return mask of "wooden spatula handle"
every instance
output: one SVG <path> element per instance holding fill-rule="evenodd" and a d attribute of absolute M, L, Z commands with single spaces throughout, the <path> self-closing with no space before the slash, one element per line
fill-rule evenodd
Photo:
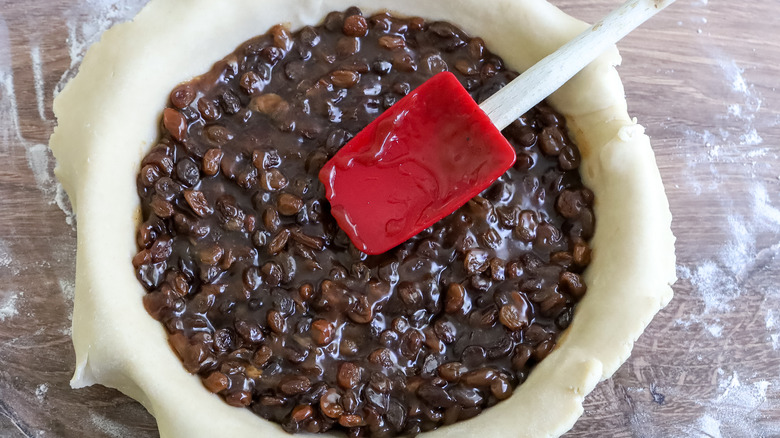
<path fill-rule="evenodd" d="M 582 33 L 534 65 L 480 105 L 498 129 L 504 128 L 560 87 L 607 49 L 658 12 L 676 0 L 628 0 Z"/>

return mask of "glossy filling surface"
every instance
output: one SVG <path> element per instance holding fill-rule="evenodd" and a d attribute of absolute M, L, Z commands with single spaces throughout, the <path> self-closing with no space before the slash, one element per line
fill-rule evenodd
<path fill-rule="evenodd" d="M 321 26 L 304 28 L 293 33 L 280 26 L 245 43 L 203 75 L 174 89 L 163 115 L 159 142 L 144 159 L 137 183 L 144 217 L 137 234 L 139 251 L 133 261 L 139 279 L 148 292 L 143 303 L 150 315 L 165 325 L 172 346 L 188 371 L 199 374 L 208 390 L 220 394 L 230 405 L 243 406 L 293 432 L 341 430 L 352 436 L 383 436 L 416 433 L 468 418 L 510 396 L 537 362 L 549 354 L 587 288 L 579 276 L 591 260 L 587 241 L 594 231 L 593 195 L 579 180 L 579 151 L 567 137 L 564 118 L 541 104 L 503 131 L 517 153 L 516 165 L 467 205 L 385 254 L 369 256 L 357 250 L 333 220 L 317 175 L 324 164 L 348 140 L 401 97 L 438 72 L 451 70 L 478 102 L 485 99 L 517 75 L 485 48 L 483 40 L 469 37 L 452 24 L 379 15 L 366 17 L 353 8 L 329 14 Z"/>
<path fill-rule="evenodd" d="M 324 187 L 331 214 L 356 247 L 369 255 L 381 254 L 404 242 L 442 219 L 483 191 L 514 164 L 517 152 L 451 72 L 437 74 L 409 93 L 362 130 L 330 159 L 318 174 Z"/>

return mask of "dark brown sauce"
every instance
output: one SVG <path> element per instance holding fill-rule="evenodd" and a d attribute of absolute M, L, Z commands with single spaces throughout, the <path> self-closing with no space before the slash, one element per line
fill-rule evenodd
<path fill-rule="evenodd" d="M 144 159 L 137 184 L 143 211 L 134 266 L 148 293 L 143 300 L 147 311 L 166 326 L 173 347 L 188 370 L 203 377 L 204 385 L 234 406 L 244 406 L 291 431 L 345 430 L 350 436 L 412 434 L 471 417 L 511 395 L 537 362 L 549 354 L 586 288 L 579 275 L 590 261 L 589 239 L 593 230 L 592 193 L 583 186 L 578 173 L 579 153 L 566 134 L 564 118 L 541 104 L 503 131 L 517 152 L 517 164 L 492 185 L 462 208 L 391 251 L 370 257 L 355 249 L 333 219 L 316 175 L 324 163 L 352 136 L 400 98 L 437 72 L 450 68 L 476 100 L 482 101 L 516 76 L 476 38 L 470 38 L 452 24 L 379 15 L 364 19 L 354 7 L 344 13 L 330 13 L 322 25 L 290 33 L 280 26 L 243 44 L 206 74 L 174 89 L 163 119 L 160 141 Z"/>

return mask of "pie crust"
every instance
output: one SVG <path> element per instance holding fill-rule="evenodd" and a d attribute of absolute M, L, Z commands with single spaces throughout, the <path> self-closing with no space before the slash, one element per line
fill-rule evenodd
<path fill-rule="evenodd" d="M 330 11 L 358 5 L 367 15 L 380 11 L 374 0 L 152 0 L 132 22 L 117 25 L 89 50 L 77 75 L 54 101 L 58 125 L 49 143 L 57 160 L 56 174 L 68 193 L 78 217 L 77 279 L 73 321 L 73 340 L 77 361 L 72 387 L 79 388 L 97 383 L 118 389 L 140 402 L 156 417 L 161 437 L 288 436 L 279 426 L 242 409 L 232 407 L 203 387 L 198 376 L 188 374 L 169 346 L 163 326 L 148 315 L 140 301 L 145 291 L 136 278 L 131 261 L 136 252 L 135 234 L 140 214 L 135 182 L 140 162 L 158 137 L 158 122 L 171 88 L 205 71 L 245 40 L 267 31 L 275 23 L 289 23 L 293 29 L 316 24 Z M 654 155 L 644 129 L 627 115 L 623 86 L 614 67 L 621 59 L 613 47 L 548 99 L 549 104 L 566 117 L 570 133 L 582 152 L 582 180 L 596 194 L 595 212 L 597 219 L 591 264 L 584 275 L 589 289 L 554 352 L 539 364 L 511 398 L 466 421 L 428 432 L 424 436 L 559 436 L 572 427 L 583 411 L 583 399 L 599 381 L 609 378 L 628 357 L 634 343 L 655 314 L 670 301 L 675 277 L 674 237 L 670 230 L 671 216 Z M 472 35 L 482 36 L 488 47 L 514 69 L 522 71 L 588 27 L 543 0 L 494 0 L 487 9 L 482 0 L 393 0 L 391 13 L 451 21 Z"/>

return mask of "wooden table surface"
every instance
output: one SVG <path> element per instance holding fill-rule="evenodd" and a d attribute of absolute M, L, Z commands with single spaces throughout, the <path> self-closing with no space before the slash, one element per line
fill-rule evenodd
<path fill-rule="evenodd" d="M 584 415 L 567 437 L 780 437 L 780 216 L 780 90 L 780 1 L 681 0 L 620 43 L 625 64 L 620 68 L 632 117 L 636 115 L 651 137 L 674 217 L 673 229 L 677 237 L 678 277 L 673 302 L 657 316 L 636 345 L 633 355 L 614 377 L 600 384 L 586 400 Z M 145 0 L 0 0 L 0 301 L 0 437 L 151 437 L 157 434 L 154 420 L 140 405 L 116 391 L 101 387 L 73 390 L 67 385 L 75 364 L 69 335 L 74 283 L 76 235 L 68 203 L 52 173 L 54 161 L 46 145 L 55 122 L 51 107 L 52 98 L 75 72 L 86 48 L 111 24 L 132 17 Z M 592 22 L 618 4 L 619 0 L 554 0 L 555 4 L 575 16 Z"/>

